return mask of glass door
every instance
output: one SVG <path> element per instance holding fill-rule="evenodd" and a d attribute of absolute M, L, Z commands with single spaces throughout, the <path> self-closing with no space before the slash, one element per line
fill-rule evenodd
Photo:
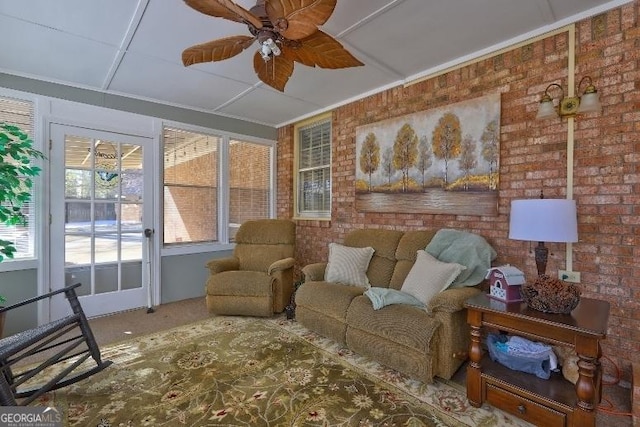
<path fill-rule="evenodd" d="M 96 316 L 146 306 L 148 297 L 151 273 L 150 237 L 145 236 L 145 228 L 151 229 L 152 219 L 145 206 L 151 206 L 151 167 L 146 174 L 142 171 L 145 164 L 152 165 L 151 139 L 70 126 L 51 124 L 51 181 L 50 186 L 51 208 L 51 285 L 53 289 L 80 282 L 82 286 L 77 290 L 87 316 Z M 52 301 L 51 316 L 56 318 L 66 314 L 64 301 Z"/>

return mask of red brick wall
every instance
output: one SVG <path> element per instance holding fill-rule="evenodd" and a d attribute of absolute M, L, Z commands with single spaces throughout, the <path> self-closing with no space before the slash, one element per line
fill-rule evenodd
<path fill-rule="evenodd" d="M 230 185 L 229 222 L 239 224 L 251 219 L 269 218 L 269 205 L 271 184 L 270 175 L 271 168 L 270 147 L 246 142 L 235 142 L 230 145 L 229 152 L 229 179 Z"/>
<path fill-rule="evenodd" d="M 511 199 L 537 197 L 542 187 L 546 197 L 565 197 L 567 177 L 567 119 L 534 120 L 539 99 L 549 82 L 561 83 L 567 92 L 568 34 L 562 33 L 478 62 L 411 86 L 393 88 L 333 110 L 332 221 L 298 221 L 297 260 L 299 266 L 326 258 L 328 242 L 341 241 L 348 231 L 363 227 L 399 229 L 403 230 L 446 227 L 467 230 L 483 235 L 499 251 L 496 264 L 511 263 L 523 269 L 528 276 L 536 275 L 532 244 L 508 239 L 508 215 Z M 603 104 L 603 112 L 589 114 L 575 119 L 574 196 L 578 204 L 579 242 L 573 245 L 573 269 L 581 272 L 583 295 L 606 300 L 612 303 L 608 335 L 603 352 L 614 360 L 623 371 L 625 380 L 630 381 L 631 362 L 640 362 L 640 235 L 640 92 L 640 31 L 638 24 L 640 0 L 576 24 L 576 84 L 585 75 L 592 75 Z M 482 96 L 496 91 L 501 93 L 501 128 L 499 216 L 475 216 L 361 213 L 355 210 L 355 130 L 357 126 Z M 279 129 L 277 216 L 289 219 L 293 214 L 293 125 Z M 549 274 L 565 267 L 565 245 L 550 243 Z"/>

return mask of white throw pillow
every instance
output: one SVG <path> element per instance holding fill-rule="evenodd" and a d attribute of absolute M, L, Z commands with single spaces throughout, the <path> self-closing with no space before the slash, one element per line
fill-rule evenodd
<path fill-rule="evenodd" d="M 416 261 L 406 278 L 400 291 L 408 293 L 427 305 L 434 296 L 448 287 L 466 267 L 457 263 L 447 263 L 440 261 L 424 250 L 418 250 Z"/>
<path fill-rule="evenodd" d="M 325 272 L 325 280 L 329 282 L 336 282 L 354 286 L 369 287 L 370 284 L 366 274 L 369 264 L 374 252 L 373 247 L 359 248 L 349 247 L 335 243 L 329 243 L 329 254 L 328 263 Z"/>

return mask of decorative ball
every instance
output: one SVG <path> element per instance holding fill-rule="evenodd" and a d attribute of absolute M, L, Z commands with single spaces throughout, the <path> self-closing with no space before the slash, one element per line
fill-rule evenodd
<path fill-rule="evenodd" d="M 528 282 L 521 287 L 521 292 L 523 299 L 530 308 L 547 313 L 569 314 L 578 305 L 580 298 L 581 291 L 575 284 L 566 282 L 546 275 L 541 275 L 533 282 Z"/>

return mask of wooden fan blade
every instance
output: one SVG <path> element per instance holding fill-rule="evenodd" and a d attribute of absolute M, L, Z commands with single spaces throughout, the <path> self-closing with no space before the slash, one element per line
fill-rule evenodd
<path fill-rule="evenodd" d="M 282 56 L 273 56 L 270 60 L 265 62 L 258 51 L 254 56 L 254 68 L 259 79 L 268 85 L 284 93 L 284 88 L 293 72 L 294 66 L 294 62 L 290 59 Z"/>
<path fill-rule="evenodd" d="M 265 5 L 268 17 L 273 24 L 275 29 L 284 37 L 291 40 L 299 40 L 307 37 L 311 35 L 316 31 L 318 27 L 326 22 L 332 14 L 335 8 L 337 0 L 267 0 Z"/>
<path fill-rule="evenodd" d="M 206 0 L 183 0 L 187 5 L 201 13 L 216 17 L 218 17 L 233 21 L 239 22 L 243 22 L 243 18 L 231 11 L 226 7 L 216 1 Z"/>
<path fill-rule="evenodd" d="M 232 57 L 238 54 L 251 45 L 256 38 L 247 36 L 232 36 L 193 46 L 184 50 L 182 54 L 183 65 L 187 66 L 199 63 L 224 60 Z"/>
<path fill-rule="evenodd" d="M 225 7 L 230 11 L 241 17 L 242 20 L 247 23 L 254 26 L 257 29 L 261 29 L 263 26 L 261 19 L 256 16 L 249 11 L 243 8 L 230 0 L 215 0 L 224 7 Z"/>
<path fill-rule="evenodd" d="M 284 46 L 282 50 L 282 56 L 311 67 L 318 67 L 332 69 L 346 68 L 365 65 L 348 52 L 335 38 L 319 30 L 316 33 L 300 41 L 298 48 L 294 45 Z"/>
<path fill-rule="evenodd" d="M 230 0 L 184 0 L 187 5 L 200 12 L 211 16 L 224 18 L 233 21 L 245 23 L 252 25 L 257 29 L 261 29 L 263 25 L 261 20 L 250 12 Z"/>

